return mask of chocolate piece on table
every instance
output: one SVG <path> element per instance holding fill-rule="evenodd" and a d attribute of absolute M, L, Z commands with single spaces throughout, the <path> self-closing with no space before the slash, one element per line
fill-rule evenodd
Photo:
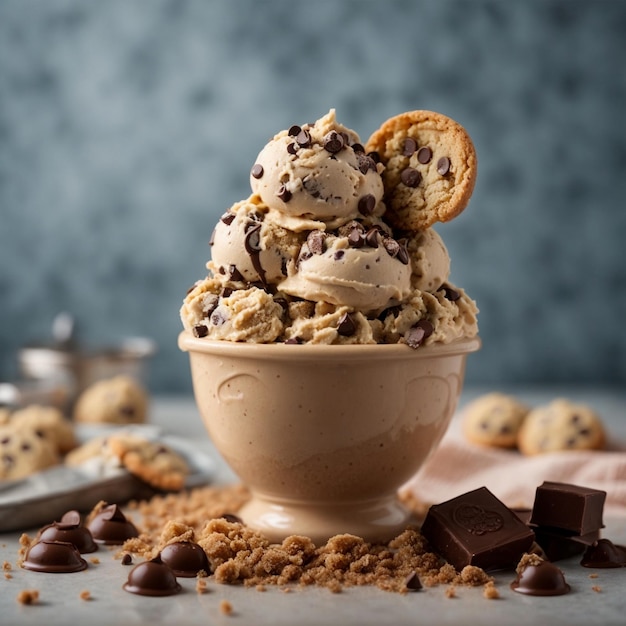
<path fill-rule="evenodd" d="M 37 536 L 37 540 L 56 541 L 71 543 L 81 553 L 89 553 L 97 551 L 98 548 L 89 529 L 82 525 L 80 515 L 77 511 L 71 510 L 64 514 L 61 519 L 41 528 Z"/>
<path fill-rule="evenodd" d="M 580 563 L 582 566 L 592 568 L 611 568 L 626 567 L 626 547 L 614 544 L 608 539 L 600 539 L 596 542 L 587 548 Z"/>
<path fill-rule="evenodd" d="M 22 565 L 25 569 L 47 573 L 68 573 L 81 571 L 87 568 L 87 564 L 73 544 L 66 542 L 41 540 L 31 545 L 26 554 Z"/>
<path fill-rule="evenodd" d="M 108 545 L 120 545 L 130 538 L 136 537 L 140 534 L 132 521 L 128 520 L 120 508 L 115 503 L 104 507 L 90 522 L 88 526 L 95 541 L 101 543 Z"/>
<path fill-rule="evenodd" d="M 546 481 L 537 488 L 530 523 L 539 526 L 557 528 L 575 535 L 584 535 L 603 528 L 603 509 L 607 492 L 590 488 L 564 483 Z"/>
<path fill-rule="evenodd" d="M 593 531 L 585 535 L 574 535 L 566 534 L 550 528 L 540 527 L 533 527 L 536 542 L 542 549 L 548 560 L 553 562 L 581 554 L 588 548 L 598 541 L 599 537 L 599 531 Z"/>
<path fill-rule="evenodd" d="M 534 540 L 534 533 L 508 508 L 485 487 L 481 487 L 438 505 L 431 506 L 421 529 L 422 534 L 429 542 L 434 549 L 458 570 L 468 565 L 475 565 L 488 571 L 515 565 L 523 554 L 529 550 Z"/>
<path fill-rule="evenodd" d="M 123 586 L 124 590 L 135 594 L 149 596 L 164 596 L 173 595 L 181 591 L 181 585 L 177 582 L 175 574 L 169 566 L 165 564 L 158 558 L 141 563 L 135 566 L 129 573 L 127 582 Z"/>
<path fill-rule="evenodd" d="M 570 591 L 570 587 L 565 580 L 563 573 L 560 569 L 548 561 L 542 561 L 538 563 L 527 565 L 518 575 L 516 579 L 512 582 L 510 586 L 514 591 L 528 595 L 541 596 L 549 596 L 564 595 Z"/>
<path fill-rule="evenodd" d="M 176 576 L 185 577 L 196 577 L 200 571 L 204 571 L 207 575 L 211 573 L 209 562 L 205 552 L 201 546 L 194 542 L 181 541 L 167 544 L 159 553 L 161 561 L 170 567 Z"/>

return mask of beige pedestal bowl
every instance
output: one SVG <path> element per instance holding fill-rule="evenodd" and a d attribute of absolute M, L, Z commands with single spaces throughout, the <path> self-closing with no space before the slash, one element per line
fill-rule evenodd
<path fill-rule="evenodd" d="M 195 338 L 190 332 L 179 335 L 179 348 L 189 353 L 195 399 L 212 441 L 231 468 L 251 490 L 252 498 L 239 513 L 245 523 L 262 532 L 273 542 L 292 534 L 307 535 L 319 544 L 335 534 L 351 533 L 372 541 L 387 541 L 410 524 L 410 514 L 397 499 L 397 489 L 415 474 L 440 441 L 455 410 L 463 382 L 466 356 L 481 346 L 478 338 L 412 349 L 403 344 L 340 346 L 236 343 Z"/>

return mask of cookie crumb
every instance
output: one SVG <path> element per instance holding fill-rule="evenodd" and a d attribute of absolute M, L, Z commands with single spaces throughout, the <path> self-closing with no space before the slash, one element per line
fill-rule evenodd
<path fill-rule="evenodd" d="M 98 557 L 92 557 L 89 559 L 91 563 L 96 565 L 101 563 Z"/>
<path fill-rule="evenodd" d="M 25 605 L 31 605 L 39 603 L 39 591 L 35 589 L 26 589 L 19 592 L 17 596 L 17 600 L 20 604 Z"/>
<path fill-rule="evenodd" d="M 265 592 L 267 589 L 265 585 L 261 584 L 257 584 L 255 588 L 257 592 Z"/>
<path fill-rule="evenodd" d="M 445 591 L 445 596 L 450 599 L 458 597 L 457 596 L 456 591 L 456 587 L 454 585 L 448 586 Z"/>
<path fill-rule="evenodd" d="M 483 596 L 487 599 L 491 600 L 500 598 L 500 594 L 496 587 L 494 582 L 490 581 L 485 584 L 483 590 Z"/>
<path fill-rule="evenodd" d="M 587 576 L 591 579 L 597 579 L 599 575 L 597 574 L 599 573 L 592 573 Z"/>
<path fill-rule="evenodd" d="M 5 560 L 3 563 L 2 568 L 3 570 L 8 571 L 12 569 L 11 563 Z"/>
<path fill-rule="evenodd" d="M 79 595 L 80 599 L 84 600 L 85 601 L 89 601 L 93 599 L 89 590 L 82 590 Z"/>
<path fill-rule="evenodd" d="M 219 603 L 219 608 L 220 612 L 224 615 L 232 615 L 233 613 L 233 606 L 228 600 L 224 599 Z"/>
<path fill-rule="evenodd" d="M 208 592 L 206 579 L 202 578 L 198 578 L 196 582 L 196 592 L 199 594 L 203 594 Z"/>
<path fill-rule="evenodd" d="M 11 574 L 7 572 L 6 571 L 4 575 L 5 579 L 9 580 L 13 578 L 12 574 Z"/>
<path fill-rule="evenodd" d="M 594 592 L 599 593 L 603 590 L 602 589 L 600 586 L 596 585 L 595 585 L 590 588 L 594 591 Z"/>

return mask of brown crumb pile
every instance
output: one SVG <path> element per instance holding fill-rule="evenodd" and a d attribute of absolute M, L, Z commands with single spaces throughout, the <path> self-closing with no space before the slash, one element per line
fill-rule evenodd
<path fill-rule="evenodd" d="M 525 571 L 527 567 L 540 565 L 544 561 L 541 557 L 536 554 L 532 553 L 525 553 L 521 558 L 516 568 L 516 574 L 521 575 Z"/>
<path fill-rule="evenodd" d="M 347 534 L 334 536 L 323 545 L 317 547 L 310 538 L 295 535 L 288 537 L 280 544 L 273 544 L 261 534 L 241 524 L 219 517 L 227 513 L 236 513 L 249 497 L 248 490 L 239 486 L 200 488 L 187 493 L 162 495 L 132 505 L 142 516 L 140 536 L 129 540 L 122 546 L 120 554 L 129 553 L 142 558 L 152 558 L 167 544 L 177 540 L 195 541 L 206 551 L 216 583 L 241 584 L 264 591 L 266 585 L 275 585 L 289 589 L 295 585 L 303 587 L 314 585 L 324 587 L 333 592 L 341 592 L 343 587 L 372 585 L 384 590 L 402 593 L 409 591 L 406 582 L 409 575 L 416 574 L 425 588 L 439 585 L 476 587 L 494 582 L 480 567 L 468 566 L 458 572 L 429 549 L 428 545 L 417 529 L 409 528 L 387 544 L 371 544 L 358 537 Z"/>
<path fill-rule="evenodd" d="M 19 592 L 17 596 L 17 602 L 24 605 L 30 605 L 37 604 L 39 600 L 39 591 L 34 589 L 26 589 Z"/>

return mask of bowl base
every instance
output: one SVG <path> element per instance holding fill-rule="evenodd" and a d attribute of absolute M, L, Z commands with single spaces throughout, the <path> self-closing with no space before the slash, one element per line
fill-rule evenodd
<path fill-rule="evenodd" d="M 394 495 L 373 500 L 342 502 L 295 501 L 275 498 L 253 493 L 252 497 L 238 513 L 246 525 L 260 532 L 273 543 L 279 543 L 292 534 L 309 537 L 318 546 L 323 545 L 330 537 L 341 534 L 350 534 L 358 536 L 371 543 L 386 543 L 418 521 L 412 514 Z"/>

